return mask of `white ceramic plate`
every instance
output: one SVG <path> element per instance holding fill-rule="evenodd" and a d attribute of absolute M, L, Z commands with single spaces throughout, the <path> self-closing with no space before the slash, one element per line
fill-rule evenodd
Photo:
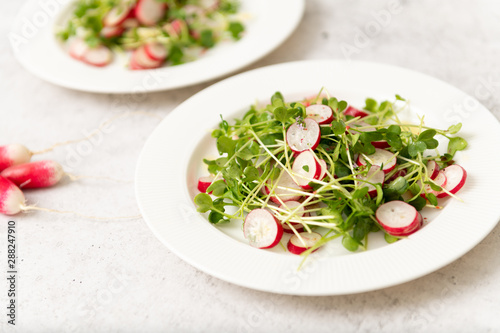
<path fill-rule="evenodd" d="M 238 285 L 269 292 L 303 295 L 334 295 L 356 293 L 392 286 L 423 276 L 448 264 L 463 255 L 482 240 L 497 223 L 500 217 L 499 194 L 500 178 L 493 174 L 491 166 L 500 164 L 500 155 L 490 152 L 491 142 L 500 142 L 500 125 L 491 113 L 471 97 L 443 82 L 416 72 L 386 65 L 361 62 L 330 61 L 326 60 L 287 63 L 253 70 L 230 78 L 209 87 L 182 103 L 158 126 L 145 145 L 138 164 L 136 183 L 136 193 L 143 216 L 154 233 L 168 248 L 190 264 L 211 275 Z M 469 149 L 456 154 L 456 159 L 468 172 L 467 184 L 459 193 L 464 202 L 448 199 L 444 201 L 444 210 L 424 213 L 430 222 L 422 229 L 404 240 L 388 245 L 375 238 L 366 252 L 347 253 L 338 241 L 310 256 L 305 267 L 297 273 L 301 258 L 285 252 L 278 247 L 272 250 L 261 250 L 250 247 L 242 237 L 241 224 L 235 220 L 231 226 L 215 227 L 196 211 L 192 199 L 197 194 L 196 187 L 197 179 L 203 168 L 201 158 L 214 156 L 209 130 L 217 126 L 220 113 L 227 119 L 239 116 L 256 100 L 267 101 L 275 91 L 280 90 L 285 96 L 302 97 L 316 93 L 323 85 L 334 95 L 361 107 L 366 96 L 378 99 L 392 98 L 396 93 L 411 100 L 412 111 L 425 117 L 427 125 L 446 129 L 450 125 L 461 121 L 463 125 L 461 135 L 469 141 Z"/>
<path fill-rule="evenodd" d="M 144 71 L 131 71 L 124 66 L 125 60 L 116 55 L 113 63 L 103 68 L 94 67 L 72 59 L 63 49 L 54 34 L 55 25 L 60 24 L 69 13 L 72 1 L 65 0 L 51 1 L 30 0 L 21 10 L 9 35 L 16 57 L 25 68 L 42 79 L 61 86 L 78 90 L 101 93 L 138 93 L 174 89 L 202 82 L 228 74 L 242 68 L 263 57 L 279 46 L 294 30 L 300 21 L 304 11 L 304 0 L 242 0 L 241 12 L 249 16 L 245 23 L 247 29 L 243 38 L 236 42 L 223 43 L 210 50 L 197 60 L 183 65 Z"/>

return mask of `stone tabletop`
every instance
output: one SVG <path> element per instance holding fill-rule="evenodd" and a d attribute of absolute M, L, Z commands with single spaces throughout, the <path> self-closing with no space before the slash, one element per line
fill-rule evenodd
<path fill-rule="evenodd" d="M 18 314 L 15 328 L 6 324 L 7 281 L 0 283 L 0 331 L 11 332 L 374 332 L 500 332 L 500 227 L 496 227 L 479 245 L 455 262 L 422 278 L 394 287 L 355 295 L 331 297 L 304 297 L 284 296 L 255 291 L 227 283 L 197 270 L 174 255 L 156 239 L 142 218 L 98 221 L 69 214 L 32 212 L 15 216 L 19 257 Z M 51 189 L 25 191 L 30 204 L 53 209 L 76 211 L 96 216 L 133 216 L 139 214 L 134 194 L 133 178 L 137 160 L 146 139 L 158 123 L 181 102 L 216 81 L 176 90 L 139 96 L 90 94 L 69 90 L 44 82 L 23 69 L 13 56 L 7 37 L 13 18 L 25 1 L 2 1 L 0 8 L 0 144 L 22 143 L 34 151 L 46 148 L 57 142 L 80 138 L 96 129 L 101 122 L 128 111 L 143 112 L 114 120 L 107 132 L 95 137 L 93 141 L 61 147 L 33 159 L 53 159 L 62 163 L 71 174 L 103 178 L 84 178 L 77 181 L 66 180 Z M 393 0 L 307 0 L 305 16 L 295 33 L 274 52 L 245 70 L 287 61 L 333 58 L 371 61 L 396 65 L 422 72 L 452 84 L 480 101 L 500 119 L 500 2 L 492 0 L 397 1 Z M 3 216 L 0 224 L 1 268 L 5 270 L 7 217 Z"/>

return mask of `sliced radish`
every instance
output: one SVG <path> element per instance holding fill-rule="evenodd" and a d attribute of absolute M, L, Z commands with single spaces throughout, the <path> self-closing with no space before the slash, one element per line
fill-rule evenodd
<path fill-rule="evenodd" d="M 12 166 L 4 170 L 0 174 L 0 176 L 8 179 L 21 188 L 40 188 L 53 186 L 59 182 L 65 174 L 61 165 L 54 161 L 46 160 L 44 161 L 39 161 L 28 163 Z"/>
<path fill-rule="evenodd" d="M 389 180 L 390 181 L 392 181 L 398 178 L 398 177 L 402 177 L 406 176 L 407 172 L 407 170 L 405 169 L 402 169 L 398 170 L 394 175 L 393 174 Z"/>
<path fill-rule="evenodd" d="M 433 180 L 437 177 L 440 170 L 439 165 L 433 160 L 429 160 L 427 163 L 426 168 L 427 166 L 427 174 L 429 178 Z"/>
<path fill-rule="evenodd" d="M 0 176 L 0 213 L 8 215 L 14 215 L 18 213 L 22 210 L 22 207 L 25 203 L 25 198 L 21 190 L 13 183 L 11 181 Z"/>
<path fill-rule="evenodd" d="M 312 179 L 318 179 L 321 173 L 321 166 L 316 159 L 313 153 L 307 150 L 302 152 L 296 157 L 294 162 L 292 166 L 292 171 L 297 175 L 296 180 L 300 186 L 301 186 L 305 189 L 311 189 L 311 186 L 308 185 Z"/>
<path fill-rule="evenodd" d="M 303 232 L 299 234 L 304 242 L 304 243 L 295 235 L 291 237 L 287 245 L 288 251 L 294 254 L 299 255 L 308 249 L 312 247 L 322 238 L 321 234 L 314 232 L 309 233 Z M 305 247 L 304 245 L 305 242 Z"/>
<path fill-rule="evenodd" d="M 467 173 L 465 169 L 458 165 L 454 164 L 443 169 L 442 171 L 446 177 L 447 181 L 444 189 L 453 194 L 457 193 L 464 185 L 466 181 L 467 177 Z M 438 193 L 437 197 L 442 198 L 448 196 L 448 195 L 445 191 Z"/>
<path fill-rule="evenodd" d="M 69 53 L 71 57 L 78 60 L 82 60 L 82 59 L 84 55 L 89 49 L 88 45 L 83 39 L 79 38 L 75 38 L 70 41 L 69 46 Z"/>
<path fill-rule="evenodd" d="M 321 135 L 320 126 L 316 121 L 312 119 L 306 118 L 303 123 L 296 122 L 289 127 L 286 134 L 286 139 L 288 144 L 293 151 L 297 153 L 310 149 L 314 150 L 319 144 Z"/>
<path fill-rule="evenodd" d="M 199 191 L 203 193 L 208 193 L 206 192 L 208 188 L 212 183 L 214 181 L 214 177 L 211 175 L 209 176 L 204 176 L 199 178 L 197 187 Z"/>
<path fill-rule="evenodd" d="M 348 128 L 353 130 L 357 133 L 364 132 L 370 132 L 375 130 L 375 128 L 371 125 L 365 122 L 361 121 L 357 121 L 357 122 L 353 124 Z M 378 141 L 372 141 L 371 143 L 375 148 L 386 149 L 384 148 L 389 148 L 390 146 L 386 140 L 380 140 Z M 358 129 L 358 127 L 372 127 L 370 128 Z"/>
<path fill-rule="evenodd" d="M 112 59 L 112 54 L 110 50 L 104 45 L 97 46 L 99 47 L 89 49 L 83 54 L 82 60 L 86 63 L 94 66 L 101 67 L 108 65 Z"/>
<path fill-rule="evenodd" d="M 126 19 L 130 17 L 131 13 L 131 6 L 126 3 L 122 3 L 112 8 L 106 15 L 103 20 L 103 23 L 105 27 L 116 27 L 121 25 Z"/>
<path fill-rule="evenodd" d="M 293 200 L 297 200 L 302 196 L 295 192 L 289 190 L 289 189 L 294 190 L 303 190 L 301 186 L 296 183 L 287 172 L 283 171 L 281 176 L 278 182 L 270 199 L 277 204 L 281 204 L 281 202 L 285 202 Z M 272 181 L 268 181 L 268 185 L 266 187 L 266 193 L 269 194 L 274 185 Z"/>
<path fill-rule="evenodd" d="M 278 244 L 281 239 L 283 234 L 283 230 L 282 226 L 274 216 L 268 211 L 264 209 L 254 209 L 246 217 L 243 225 L 244 237 L 249 240 L 251 246 L 262 249 L 271 248 Z"/>
<path fill-rule="evenodd" d="M 161 62 L 165 60 L 168 54 L 165 45 L 164 45 L 160 43 L 149 43 L 144 46 L 144 50 L 147 56 L 154 61 L 159 61 Z"/>
<path fill-rule="evenodd" d="M 445 188 L 445 187 L 447 183 L 447 178 L 444 172 L 440 171 L 437 176 L 433 181 L 439 186 L 443 188 Z M 431 186 L 432 185 L 426 184 L 424 184 L 424 192 L 419 195 L 425 198 L 425 193 L 429 193 L 433 194 L 437 196 L 442 192 L 440 191 L 434 191 Z M 418 180 L 418 184 L 421 188 L 423 182 L 419 181 Z"/>
<path fill-rule="evenodd" d="M 132 70 L 144 70 L 149 69 L 144 67 L 143 67 L 138 64 L 137 63 L 132 53 L 132 56 L 130 60 L 129 68 Z"/>
<path fill-rule="evenodd" d="M 351 106 L 350 106 L 343 112 L 345 116 L 348 116 L 357 117 L 363 118 L 369 115 L 368 114 L 367 112 L 363 111 Z"/>
<path fill-rule="evenodd" d="M 362 175 L 357 176 L 357 179 L 366 181 L 375 184 L 379 184 L 383 186 L 385 178 L 385 176 L 384 172 L 380 170 L 380 167 L 376 165 L 372 165 L 368 171 L 366 176 Z M 371 197 L 375 197 L 377 194 L 377 190 L 375 186 L 371 184 L 364 182 L 360 182 L 360 187 L 368 187 L 368 193 Z"/>
<path fill-rule="evenodd" d="M 294 213 L 294 216 L 300 217 L 304 216 L 304 208 L 300 202 L 293 200 L 285 202 L 278 208 L 285 210 L 289 212 L 294 211 L 297 207 L 301 207 Z M 281 214 L 286 215 L 288 215 L 288 213 L 281 212 Z"/>
<path fill-rule="evenodd" d="M 397 161 L 393 153 L 383 149 L 375 148 L 375 153 L 367 156 L 369 162 L 373 165 L 383 166 L 383 170 L 385 174 L 389 173 L 391 171 L 395 168 Z M 364 157 L 360 154 L 357 161 L 357 165 L 366 165 L 367 163 Z"/>
<path fill-rule="evenodd" d="M 121 25 L 123 28 L 128 29 L 135 28 L 139 26 L 140 25 L 138 20 L 134 18 L 127 18 Z"/>
<path fill-rule="evenodd" d="M 333 112 L 331 108 L 329 106 L 320 104 L 315 104 L 307 107 L 306 110 L 307 117 L 316 121 L 320 124 L 327 124 L 332 122 L 333 118 Z"/>
<path fill-rule="evenodd" d="M 112 27 L 103 27 L 103 28 L 100 33 L 102 37 L 109 38 L 116 37 L 122 35 L 122 34 L 125 30 L 123 27 L 119 26 L 116 26 Z"/>
<path fill-rule="evenodd" d="M 148 26 L 154 25 L 163 18 L 166 10 L 166 6 L 164 2 L 153 0 L 139 0 L 135 9 L 135 15 L 141 24 Z"/>
<path fill-rule="evenodd" d="M 160 67 L 163 61 L 159 61 L 151 59 L 147 54 L 144 46 L 141 46 L 134 51 L 131 58 L 131 68 L 132 66 L 132 62 L 139 67 L 145 69 L 151 69 Z"/>
<path fill-rule="evenodd" d="M 320 158 L 319 163 L 321 167 L 321 172 L 319 177 L 318 178 L 319 180 L 323 180 L 325 178 L 328 167 L 326 161 Z"/>
<path fill-rule="evenodd" d="M 380 225 L 384 228 L 387 233 L 394 236 L 403 236 L 413 232 L 420 226 L 421 221 L 417 210 L 412 206 L 402 201 L 396 201 L 392 201 L 382 204 L 377 210 L 375 216 Z"/>
<path fill-rule="evenodd" d="M 293 227 L 296 231 L 300 233 L 304 231 L 304 228 L 302 224 L 298 223 L 289 222 Z M 283 229 L 283 230 L 285 233 L 294 234 L 294 232 L 290 226 L 286 223 L 282 225 Z"/>
<path fill-rule="evenodd" d="M 388 142 L 384 140 L 380 140 L 378 141 L 374 141 L 370 143 L 376 148 L 385 149 L 385 148 L 389 148 L 390 146 Z"/>

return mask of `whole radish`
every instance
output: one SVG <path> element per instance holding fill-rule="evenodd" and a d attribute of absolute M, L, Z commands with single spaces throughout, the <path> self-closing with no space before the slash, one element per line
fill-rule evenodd
<path fill-rule="evenodd" d="M 8 215 L 14 215 L 22 211 L 22 207 L 24 207 L 25 202 L 25 198 L 22 192 L 14 183 L 7 179 L 0 176 L 0 213 Z"/>
<path fill-rule="evenodd" d="M 37 188 L 53 186 L 58 183 L 65 174 L 61 165 L 55 161 L 45 160 L 12 166 L 0 172 L 0 176 L 4 177 L 12 182 L 16 185 L 22 188 Z"/>
<path fill-rule="evenodd" d="M 29 162 L 31 158 L 32 154 L 25 146 L 18 144 L 10 144 L 8 145 L 0 146 L 0 171 L 1 171 L 11 166 Z"/>

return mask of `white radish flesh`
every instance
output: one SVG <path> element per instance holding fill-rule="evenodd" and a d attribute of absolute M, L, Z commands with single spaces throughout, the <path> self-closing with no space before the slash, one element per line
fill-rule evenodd
<path fill-rule="evenodd" d="M 139 0 L 135 9 L 135 15 L 141 24 L 148 26 L 154 25 L 163 18 L 166 10 L 166 6 L 164 2 L 153 0 Z"/>
<path fill-rule="evenodd" d="M 89 49 L 88 45 L 83 39 L 79 38 L 73 38 L 69 43 L 69 52 L 70 56 L 77 60 L 82 60 L 82 59 L 84 55 L 88 50 Z"/>
<path fill-rule="evenodd" d="M 304 231 L 304 228 L 302 224 L 298 223 L 289 222 L 298 233 L 299 231 L 299 233 Z M 283 225 L 283 230 L 285 233 L 294 234 L 294 232 L 290 226 L 286 223 L 284 224 Z"/>
<path fill-rule="evenodd" d="M 117 27 L 103 27 L 103 28 L 100 33 L 100 35 L 106 38 L 110 38 L 119 36 L 123 33 L 125 29 L 124 28 L 120 26 L 115 26 Z"/>
<path fill-rule="evenodd" d="M 291 125 L 290 126 L 287 131 L 286 136 L 287 143 L 294 152 L 297 153 L 310 149 L 314 150 L 319 144 L 321 135 L 320 126 L 315 120 L 306 118 L 303 122 L 299 123 L 297 122 Z"/>
<path fill-rule="evenodd" d="M 350 106 L 342 113 L 347 116 L 358 117 L 363 118 L 367 116 L 369 114 L 356 108 L 351 106 Z"/>
<path fill-rule="evenodd" d="M 443 171 L 440 171 L 433 181 L 436 185 L 441 187 L 443 188 L 446 186 L 447 182 L 447 178 L 444 173 Z M 420 195 L 425 198 L 425 193 L 429 193 L 433 194 L 437 196 L 442 192 L 440 191 L 434 191 L 431 186 L 432 185 L 426 184 L 424 184 L 424 192 Z M 422 186 L 422 182 L 420 180 L 417 185 Z"/>
<path fill-rule="evenodd" d="M 8 215 L 14 215 L 22 211 L 22 207 L 24 206 L 25 202 L 25 198 L 22 192 L 15 184 L 8 180 L 0 176 L 0 213 Z"/>
<path fill-rule="evenodd" d="M 323 180 L 326 175 L 326 174 L 328 167 L 326 161 L 320 158 L 319 163 L 321 167 L 321 172 L 319 177 L 318 178 L 319 180 Z"/>
<path fill-rule="evenodd" d="M 320 124 L 327 124 L 332 122 L 333 118 L 333 112 L 331 108 L 329 106 L 320 104 L 315 104 L 307 107 L 306 110 L 307 117 L 316 121 Z"/>
<path fill-rule="evenodd" d="M 418 212 L 414 207 L 402 201 L 395 200 L 397 201 L 392 201 L 382 204 L 377 210 L 375 215 L 378 222 L 385 230 L 388 234 L 395 236 L 402 236 L 414 231 L 420 226 L 420 220 Z"/>
<path fill-rule="evenodd" d="M 375 148 L 375 153 L 371 155 L 367 155 L 367 159 L 369 159 L 370 164 L 374 165 L 383 166 L 383 170 L 385 174 L 389 173 L 391 171 L 395 168 L 397 161 L 396 157 L 393 153 L 383 149 Z M 360 154 L 357 161 L 358 165 L 366 165 L 367 163 L 363 155 Z"/>
<path fill-rule="evenodd" d="M 273 195 L 272 193 L 270 200 L 278 204 L 281 204 L 281 202 L 285 202 L 293 200 L 297 200 L 302 196 L 294 191 L 290 191 L 289 189 L 294 190 L 303 190 L 301 186 L 296 183 L 286 171 L 282 171 L 282 175 L 276 185 L 273 181 L 268 180 L 266 188 L 266 193 L 270 194 L 271 189 L 275 186 Z"/>
<path fill-rule="evenodd" d="M 447 180 L 446 184 L 443 188 L 452 194 L 457 193 L 464 185 L 466 181 L 467 177 L 467 173 L 465 169 L 460 166 L 455 164 L 447 167 L 442 170 Z M 437 197 L 442 198 L 448 196 L 448 193 L 443 191 L 438 193 Z"/>
<path fill-rule="evenodd" d="M 379 166 L 374 165 L 373 164 L 368 171 L 366 176 L 362 175 L 357 176 L 357 179 L 366 181 L 375 184 L 379 184 L 383 186 L 385 178 L 385 175 L 383 171 L 381 171 Z M 364 182 L 359 182 L 360 187 L 368 187 L 368 193 L 371 197 L 375 197 L 377 194 L 377 190 L 375 186 L 371 184 Z"/>
<path fill-rule="evenodd" d="M 130 17 L 131 11 L 131 6 L 127 4 L 123 3 L 119 4 L 121 5 L 116 6 L 109 11 L 105 16 L 103 20 L 103 23 L 105 27 L 115 27 L 121 25 L 126 19 Z"/>
<path fill-rule="evenodd" d="M 150 69 L 157 68 L 161 65 L 162 61 L 159 61 L 151 59 L 147 54 L 143 45 L 133 52 L 131 60 L 131 64 L 133 62 L 138 65 L 138 66 L 146 69 Z"/>
<path fill-rule="evenodd" d="M 246 217 L 243 225 L 244 237 L 249 240 L 250 245 L 257 248 L 264 249 L 271 248 L 277 245 L 281 239 L 283 234 L 283 230 L 282 226 L 270 212 L 264 209 L 254 209 Z"/>
<path fill-rule="evenodd" d="M 294 200 L 292 201 L 288 201 L 283 203 L 279 208 L 283 210 L 286 210 L 288 213 L 282 212 L 279 213 L 286 217 L 290 211 L 294 211 L 297 207 L 301 207 L 292 215 L 296 217 L 300 217 L 304 216 L 304 208 L 300 202 Z"/>
<path fill-rule="evenodd" d="M 0 174 L 4 178 L 8 179 L 16 185 L 22 188 L 39 188 L 52 186 L 58 183 L 65 174 L 61 165 L 54 161 L 46 160 L 44 161 L 39 161 L 12 166 L 2 171 Z"/>
<path fill-rule="evenodd" d="M 140 25 L 137 19 L 133 18 L 127 18 L 122 24 L 121 26 L 125 29 L 137 28 Z"/>
<path fill-rule="evenodd" d="M 203 193 L 208 193 L 206 192 L 208 188 L 212 183 L 214 181 L 214 177 L 210 175 L 210 176 L 201 177 L 199 178 L 197 187 L 199 191 Z"/>
<path fill-rule="evenodd" d="M 311 186 L 308 185 L 312 179 L 318 179 L 321 173 L 321 167 L 314 155 L 314 154 L 307 150 L 300 153 L 296 158 L 292 166 L 292 170 L 296 175 L 296 179 L 297 183 L 305 189 L 311 189 Z"/>
<path fill-rule="evenodd" d="M 427 166 L 427 174 L 429 178 L 433 180 L 437 177 L 440 170 L 439 165 L 433 160 L 429 160 L 427 163 L 426 168 Z"/>
<path fill-rule="evenodd" d="M 10 144 L 8 145 L 0 146 L 0 171 L 1 171 L 11 166 L 29 162 L 31 158 L 32 154 L 25 146 L 18 144 Z"/>
<path fill-rule="evenodd" d="M 161 61 L 161 62 L 165 60 L 168 54 L 165 45 L 164 45 L 160 43 L 149 43 L 144 46 L 144 50 L 147 56 L 151 59 L 155 61 Z"/>
<path fill-rule="evenodd" d="M 319 233 L 313 232 L 309 233 L 303 232 L 299 234 L 304 242 L 304 243 L 295 235 L 291 237 L 287 245 L 288 251 L 294 254 L 299 255 L 308 249 L 314 246 L 322 237 Z M 305 242 L 305 247 L 304 245 Z"/>
<path fill-rule="evenodd" d="M 83 54 L 82 60 L 86 63 L 98 67 L 102 67 L 107 65 L 111 62 L 112 58 L 112 54 L 110 50 L 104 45 L 97 46 L 99 47 L 89 49 Z"/>

